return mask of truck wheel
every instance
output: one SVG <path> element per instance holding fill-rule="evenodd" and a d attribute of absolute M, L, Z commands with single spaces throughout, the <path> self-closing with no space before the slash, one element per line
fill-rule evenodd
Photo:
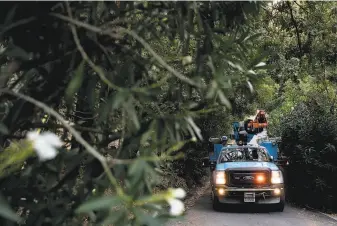
<path fill-rule="evenodd" d="M 213 210 L 217 211 L 221 211 L 221 203 L 219 201 L 218 197 L 214 196 L 213 196 L 212 200 L 212 204 Z"/>
<path fill-rule="evenodd" d="M 281 200 L 280 203 L 276 204 L 275 209 L 276 212 L 283 212 L 284 210 L 285 205 L 285 201 Z"/>

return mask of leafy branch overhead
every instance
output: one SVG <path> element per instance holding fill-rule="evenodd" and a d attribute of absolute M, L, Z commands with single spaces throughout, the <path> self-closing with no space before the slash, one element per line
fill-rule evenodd
<path fill-rule="evenodd" d="M 188 181 L 198 182 L 204 173 L 196 167 L 205 153 L 208 136 L 226 133 L 229 125 L 226 120 L 250 112 L 250 107 L 241 109 L 232 94 L 239 91 L 243 99 L 255 92 L 254 87 L 260 76 L 264 75 L 266 68 L 265 57 L 256 42 L 262 39 L 251 27 L 249 22 L 255 19 L 263 3 L 231 2 L 113 2 L 2 2 L 0 9 L 1 64 L 0 141 L 0 162 L 3 167 L 0 176 L 0 191 L 7 200 L 8 206 L 0 206 L 0 225 L 8 225 L 12 221 L 19 221 L 12 214 L 17 211 L 26 225 L 44 225 L 50 223 L 57 225 L 83 225 L 83 218 L 95 225 L 107 224 L 122 225 L 161 225 L 172 215 L 179 215 L 185 210 L 181 199 L 185 197 L 185 191 L 178 187 L 188 187 L 177 183 L 177 177 Z M 61 139 L 63 145 L 45 146 L 52 150 L 46 158 L 41 158 L 38 144 L 46 144 L 47 140 L 60 144 L 57 139 Z M 168 178 L 167 174 L 172 174 L 172 181 L 163 187 L 163 178 Z M 186 170 L 185 167 L 193 167 L 197 170 Z M 36 133 L 28 132 L 37 129 Z"/>

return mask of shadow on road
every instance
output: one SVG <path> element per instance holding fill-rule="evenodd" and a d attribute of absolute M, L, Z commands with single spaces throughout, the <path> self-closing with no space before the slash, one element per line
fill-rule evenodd
<path fill-rule="evenodd" d="M 269 205 L 239 204 L 241 205 L 235 204 L 231 204 L 233 205 L 223 205 L 223 209 L 219 212 L 230 213 L 274 213 L 272 212 L 278 213 L 282 213 L 280 212 L 275 212 L 273 209 L 273 205 Z M 209 196 L 204 196 L 198 200 L 197 205 L 196 205 L 192 208 L 196 210 L 201 210 L 204 212 L 215 212 L 212 208 L 212 204 L 211 200 Z M 286 209 L 288 207 L 285 207 L 285 211 Z"/>
<path fill-rule="evenodd" d="M 263 205 L 265 206 L 259 205 L 227 205 L 229 206 L 224 206 L 224 207 L 221 211 L 221 212 L 234 213 L 265 213 L 276 212 L 274 211 L 273 210 L 273 206 Z"/>
<path fill-rule="evenodd" d="M 209 195 L 206 194 L 199 199 L 192 208 L 189 209 L 183 219 L 178 220 L 176 219 L 172 220 L 168 225 L 173 226 L 241 226 L 245 225 L 250 226 L 287 226 L 291 225 L 298 226 L 336 226 L 337 222 L 329 217 L 317 212 L 310 211 L 303 208 L 297 208 L 287 204 L 283 212 L 274 212 L 272 206 L 266 205 L 265 206 L 259 205 L 231 205 L 222 211 L 217 212 L 212 209 L 212 202 Z"/>

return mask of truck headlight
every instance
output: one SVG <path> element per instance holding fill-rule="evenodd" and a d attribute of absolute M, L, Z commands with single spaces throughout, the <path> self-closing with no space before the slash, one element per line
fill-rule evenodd
<path fill-rule="evenodd" d="M 274 184 L 281 184 L 285 181 L 283 181 L 283 177 L 282 172 L 278 170 L 279 171 L 272 171 L 271 176 L 271 183 Z"/>
<path fill-rule="evenodd" d="M 222 185 L 226 183 L 225 171 L 217 171 L 215 174 L 215 184 L 220 185 Z"/>

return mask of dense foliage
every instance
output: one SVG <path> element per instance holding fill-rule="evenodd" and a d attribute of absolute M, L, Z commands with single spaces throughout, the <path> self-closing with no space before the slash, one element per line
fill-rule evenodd
<path fill-rule="evenodd" d="M 263 108 L 268 112 L 270 125 L 267 131 L 274 136 L 281 136 L 280 151 L 288 157 L 291 163 L 286 170 L 288 199 L 319 208 L 336 209 L 335 161 L 336 107 L 336 37 L 337 5 L 333 2 L 292 2 L 284 1 L 276 3 L 226 2 L 113 2 L 2 2 L 0 9 L 0 63 L 1 67 L 0 136 L 0 225 L 11 225 L 20 214 L 26 225 L 82 225 L 84 219 L 91 224 L 110 223 L 117 225 L 160 225 L 168 218 L 166 202 L 173 193 L 168 187 L 182 187 L 187 189 L 200 181 L 204 173 L 200 166 L 203 157 L 207 155 L 208 137 L 228 134 L 232 120 L 241 120 L 255 112 L 256 108 Z M 55 159 L 42 162 L 35 155 L 31 145 L 25 138 L 27 131 L 35 130 L 56 132 L 65 144 Z M 306 197 L 316 197 L 309 201 Z"/>
<path fill-rule="evenodd" d="M 0 190 L 4 200 L 0 202 L 0 225 L 11 225 L 20 215 L 26 225 L 83 225 L 83 217 L 92 224 L 137 225 L 161 225 L 169 215 L 164 202 L 184 195 L 162 186 L 159 192 L 155 190 L 163 181 L 159 178 L 172 174 L 186 179 L 188 184 L 194 183 L 200 179 L 202 172 L 197 169 L 206 146 L 203 137 L 225 133 L 233 114 L 242 115 L 250 110 L 240 108 L 246 106 L 242 98 L 248 98 L 254 79 L 263 67 L 258 65 L 263 59 L 259 53 L 261 49 L 254 44 L 258 36 L 246 22 L 251 20 L 259 11 L 261 3 L 235 2 L 112 2 L 2 2 L 0 8 L 1 72 L 1 128 L 0 145 L 2 149 L 0 161 L 3 166 L 0 171 Z M 41 163 L 32 151 L 32 144 L 25 140 L 16 141 L 25 137 L 26 132 L 37 128 L 54 132 L 60 136 L 65 144 L 55 159 Z M 170 183 L 169 187 L 182 187 L 180 183 Z M 236 91 L 242 97 L 239 102 L 236 98 Z"/>
<path fill-rule="evenodd" d="M 269 90 L 275 90 L 270 96 L 260 100 L 265 106 L 269 112 L 271 125 L 269 132 L 282 138 L 280 149 L 290 160 L 290 165 L 286 168 L 287 190 L 287 196 L 291 201 L 317 208 L 337 210 L 336 199 L 336 183 L 334 179 L 336 174 L 336 118 L 335 114 L 336 108 L 336 53 L 335 49 L 336 35 L 336 2 L 294 2 L 280 2 L 274 5 L 259 18 L 264 28 L 258 27 L 265 31 L 265 40 L 262 44 L 271 53 L 268 61 L 274 66 L 269 72 L 271 80 L 265 79 L 261 91 L 270 93 Z"/>
<path fill-rule="evenodd" d="M 337 166 L 337 154 L 336 149 L 337 141 L 336 137 L 337 127 L 337 122 L 336 117 L 314 101 L 306 101 L 296 106 L 294 110 L 282 119 L 282 142 L 280 148 L 289 159 L 291 164 L 287 167 L 286 173 L 287 181 L 287 192 L 289 199 L 298 203 L 321 209 L 337 210 L 336 200 L 337 201 L 336 191 L 337 185 L 335 178 Z"/>

